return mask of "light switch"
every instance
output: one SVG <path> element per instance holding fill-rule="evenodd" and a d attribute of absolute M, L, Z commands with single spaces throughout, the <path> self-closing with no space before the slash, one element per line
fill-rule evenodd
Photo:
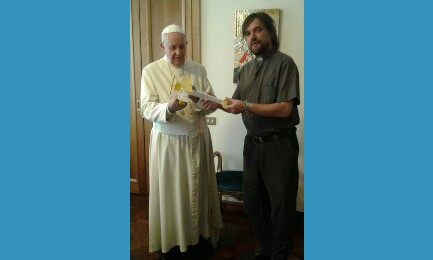
<path fill-rule="evenodd" d="M 206 117 L 206 124 L 209 125 L 216 125 L 216 117 Z"/>

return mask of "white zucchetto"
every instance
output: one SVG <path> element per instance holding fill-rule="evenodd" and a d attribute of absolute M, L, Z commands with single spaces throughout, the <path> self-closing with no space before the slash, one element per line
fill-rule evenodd
<path fill-rule="evenodd" d="M 179 26 L 174 24 L 172 24 L 168 26 L 164 28 L 164 29 L 161 34 L 161 35 L 175 32 L 180 33 L 184 35 L 185 35 L 185 31 Z"/>

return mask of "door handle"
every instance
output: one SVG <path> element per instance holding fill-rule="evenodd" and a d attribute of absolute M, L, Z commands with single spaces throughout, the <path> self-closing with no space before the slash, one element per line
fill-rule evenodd
<path fill-rule="evenodd" d="M 140 101 L 138 100 L 136 100 L 136 108 L 137 112 L 141 112 L 140 103 Z"/>

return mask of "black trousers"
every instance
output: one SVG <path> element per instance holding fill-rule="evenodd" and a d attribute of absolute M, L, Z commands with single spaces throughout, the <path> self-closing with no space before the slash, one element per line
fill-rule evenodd
<path fill-rule="evenodd" d="M 248 135 L 245 137 L 244 150 L 243 204 L 252 223 L 254 231 L 259 242 L 258 248 L 266 254 L 271 254 L 273 259 L 287 259 L 293 246 L 294 226 L 299 175 L 298 164 L 299 146 L 295 129 L 281 136 L 261 138 Z"/>

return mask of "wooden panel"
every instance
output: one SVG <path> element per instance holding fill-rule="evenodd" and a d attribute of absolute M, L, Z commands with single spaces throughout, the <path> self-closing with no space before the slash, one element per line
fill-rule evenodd
<path fill-rule="evenodd" d="M 191 5 L 192 13 L 191 15 L 192 19 L 191 29 L 192 41 L 193 45 L 192 48 L 192 52 L 193 54 L 192 59 L 197 62 L 201 64 L 201 39 L 200 34 L 201 36 L 200 19 L 200 0 L 192 0 L 192 7 Z"/>
<path fill-rule="evenodd" d="M 138 193 L 147 193 L 145 179 L 145 173 L 144 140 L 144 130 L 143 119 L 137 109 L 139 109 L 141 71 L 143 64 L 142 58 L 144 53 L 146 53 L 147 48 L 142 48 L 142 35 L 141 20 L 146 18 L 142 14 L 142 6 L 146 4 L 141 0 L 131 0 L 131 62 L 130 101 L 130 158 L 131 167 L 130 165 L 130 180 L 131 178 L 130 186 L 131 192 Z"/>
<path fill-rule="evenodd" d="M 151 18 L 152 14 L 151 7 L 151 0 L 140 0 L 140 19 L 139 23 L 141 36 L 141 43 L 140 47 L 142 51 L 142 55 L 141 58 L 142 62 L 142 66 L 140 70 L 153 61 L 154 61 L 152 53 L 153 53 L 152 36 L 153 35 L 151 25 Z M 137 80 L 141 80 L 141 76 Z M 159 46 L 156 47 L 159 49 Z"/>
<path fill-rule="evenodd" d="M 161 33 L 164 28 L 172 23 L 182 26 L 182 0 L 151 0 L 151 13 L 152 11 L 151 19 L 152 39 L 153 57 L 153 61 L 157 60 L 164 56 L 164 54 L 160 47 L 161 39 Z"/>
<path fill-rule="evenodd" d="M 142 69 L 147 65 L 153 61 L 153 48 L 152 41 L 151 18 L 152 17 L 151 2 L 150 0 L 141 0 L 142 2 L 140 10 L 140 14 L 141 42 L 141 48 L 143 52 L 141 57 L 142 61 Z M 137 128 L 137 132 L 140 136 L 139 143 L 139 152 L 138 157 L 142 162 L 140 170 L 147 174 L 142 178 L 141 183 L 145 183 L 143 189 L 145 189 L 146 195 L 149 191 L 149 164 L 148 160 L 149 156 L 149 140 L 152 124 L 150 121 L 145 120 L 139 115 L 142 124 Z M 141 84 L 136 88 L 137 93 L 140 93 L 141 89 Z M 141 83 L 141 74 L 139 79 Z"/>
<path fill-rule="evenodd" d="M 200 0 L 184 0 L 185 10 L 183 15 L 184 15 L 186 38 L 188 42 L 187 49 L 187 58 L 195 61 L 201 63 L 200 46 Z"/>
<path fill-rule="evenodd" d="M 138 54 L 134 55 L 134 46 L 140 43 L 134 33 L 138 29 L 134 26 L 138 21 L 138 1 L 131 0 L 130 21 L 130 49 L 131 47 L 130 56 L 130 116 L 130 180 L 131 178 L 130 186 L 131 192 L 135 192 L 135 194 L 139 190 L 137 181 L 138 177 L 137 145 L 137 138 L 136 127 L 137 129 L 136 110 L 135 81 L 136 76 L 135 65 L 135 58 Z"/>

